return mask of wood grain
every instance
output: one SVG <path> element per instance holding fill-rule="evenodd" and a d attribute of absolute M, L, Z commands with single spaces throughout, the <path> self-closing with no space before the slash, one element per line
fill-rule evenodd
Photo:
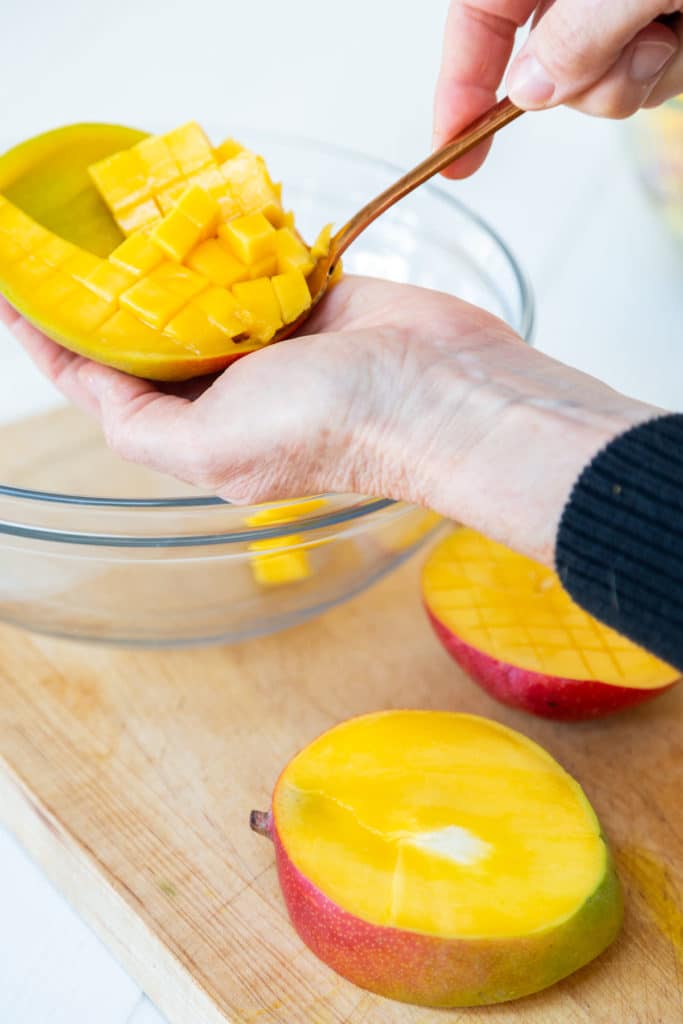
<path fill-rule="evenodd" d="M 424 619 L 418 591 L 419 559 L 414 561 L 358 599 L 290 632 L 233 647 L 158 653 L 78 646 L 0 627 L 0 817 L 174 1024 L 411 1024 L 520 1022 L 524 1024 L 675 1024 L 683 1018 L 683 918 L 680 899 L 682 841 L 681 781 L 683 686 L 639 709 L 597 723 L 557 725 L 502 708 L 471 684 L 440 648 Z M 484 714 L 524 731 L 550 750 L 584 785 L 613 843 L 627 895 L 626 927 L 616 945 L 596 962 L 549 991 L 508 1006 L 444 1013 L 394 1004 L 353 987 L 327 969 L 304 948 L 288 922 L 278 889 L 271 845 L 248 830 L 249 809 L 266 806 L 277 774 L 294 752 L 331 724 L 369 710 L 402 706 L 455 709 Z"/>

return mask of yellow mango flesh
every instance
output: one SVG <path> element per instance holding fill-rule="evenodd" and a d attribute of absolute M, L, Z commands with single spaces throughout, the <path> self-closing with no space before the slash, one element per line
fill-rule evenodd
<path fill-rule="evenodd" d="M 54 234 L 99 256 L 105 257 L 123 239 L 104 202 L 92 184 L 88 171 L 90 165 L 114 153 L 135 145 L 144 138 L 144 133 L 126 127 L 102 124 L 82 124 L 51 131 L 21 144 L 0 157 L 0 194 Z"/>
<path fill-rule="evenodd" d="M 430 557 L 423 573 L 423 592 L 428 608 L 441 623 L 468 645 L 504 663 L 545 675 L 574 680 L 594 680 L 608 685 L 640 689 L 658 689 L 680 678 L 679 672 L 592 617 L 572 600 L 553 571 L 467 528 L 457 530 L 439 544 Z"/>
<path fill-rule="evenodd" d="M 278 782 L 272 803 L 275 829 L 289 860 L 305 879 L 341 909 L 368 923 L 449 939 L 511 939 L 551 930 L 572 918 L 599 888 L 609 869 L 609 855 L 597 819 L 579 785 L 544 751 L 525 737 L 497 723 L 469 715 L 440 712 L 397 711 L 364 716 L 336 727 L 316 740 L 290 762 Z"/>
<path fill-rule="evenodd" d="M 249 560 L 255 582 L 262 586 L 270 587 L 299 582 L 314 575 L 308 552 L 311 547 L 320 545 L 320 541 L 307 544 L 303 535 L 293 534 L 285 537 L 269 538 L 253 542 L 248 549 L 257 553 Z M 292 504 L 265 505 L 246 519 L 246 525 L 253 527 L 271 526 L 295 522 L 298 519 L 305 518 L 325 507 L 327 503 L 324 498 L 312 498 Z"/>
<path fill-rule="evenodd" d="M 161 380 L 181 380 L 219 370 L 233 360 L 268 343 L 283 324 L 293 321 L 311 302 L 305 275 L 313 265 L 309 252 L 291 228 L 284 247 L 278 230 L 288 220 L 280 205 L 279 189 L 270 181 L 264 162 L 229 139 L 215 152 L 199 127 L 191 123 L 157 138 L 130 129 L 104 125 L 71 126 L 36 138 L 0 158 L 0 292 L 35 325 L 67 348 L 133 374 Z M 226 209 L 234 227 L 225 223 Z"/>

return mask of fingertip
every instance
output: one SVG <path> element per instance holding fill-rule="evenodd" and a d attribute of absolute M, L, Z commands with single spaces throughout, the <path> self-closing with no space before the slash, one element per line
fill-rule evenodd
<path fill-rule="evenodd" d="M 506 87 L 508 95 L 515 105 L 525 110 L 539 110 L 550 105 L 555 95 L 556 87 L 549 73 L 534 54 L 522 52 L 511 65 L 506 77 Z"/>
<path fill-rule="evenodd" d="M 493 140 L 488 140 L 479 146 L 447 168 L 442 173 L 445 178 L 449 180 L 461 180 L 468 177 L 478 170 L 484 163 L 490 151 Z"/>

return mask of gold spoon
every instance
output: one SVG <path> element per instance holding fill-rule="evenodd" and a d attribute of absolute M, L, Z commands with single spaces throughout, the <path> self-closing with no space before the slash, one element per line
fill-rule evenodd
<path fill-rule="evenodd" d="M 305 322 L 327 291 L 339 259 L 350 245 L 371 223 L 392 206 L 423 183 L 450 165 L 453 161 L 466 154 L 501 128 L 521 115 L 523 111 L 517 107 L 506 96 L 472 123 L 451 141 L 436 151 L 362 208 L 332 237 L 327 255 L 318 261 L 308 279 L 312 300 L 310 307 L 296 320 L 280 329 L 272 340 L 276 342 L 289 336 Z"/>

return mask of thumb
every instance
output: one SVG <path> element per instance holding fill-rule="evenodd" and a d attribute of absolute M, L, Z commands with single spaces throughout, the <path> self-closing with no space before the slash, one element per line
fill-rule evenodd
<path fill-rule="evenodd" d="M 512 101 L 526 109 L 538 109 L 557 105 L 587 91 L 616 64 L 625 48 L 645 29 L 642 40 L 636 40 L 629 66 L 632 80 L 642 84 L 644 100 L 678 47 L 678 35 L 663 24 L 651 24 L 665 5 L 662 0 L 620 0 L 616 3 L 591 0 L 556 0 L 548 6 L 513 63 L 507 76 L 507 88 Z"/>

